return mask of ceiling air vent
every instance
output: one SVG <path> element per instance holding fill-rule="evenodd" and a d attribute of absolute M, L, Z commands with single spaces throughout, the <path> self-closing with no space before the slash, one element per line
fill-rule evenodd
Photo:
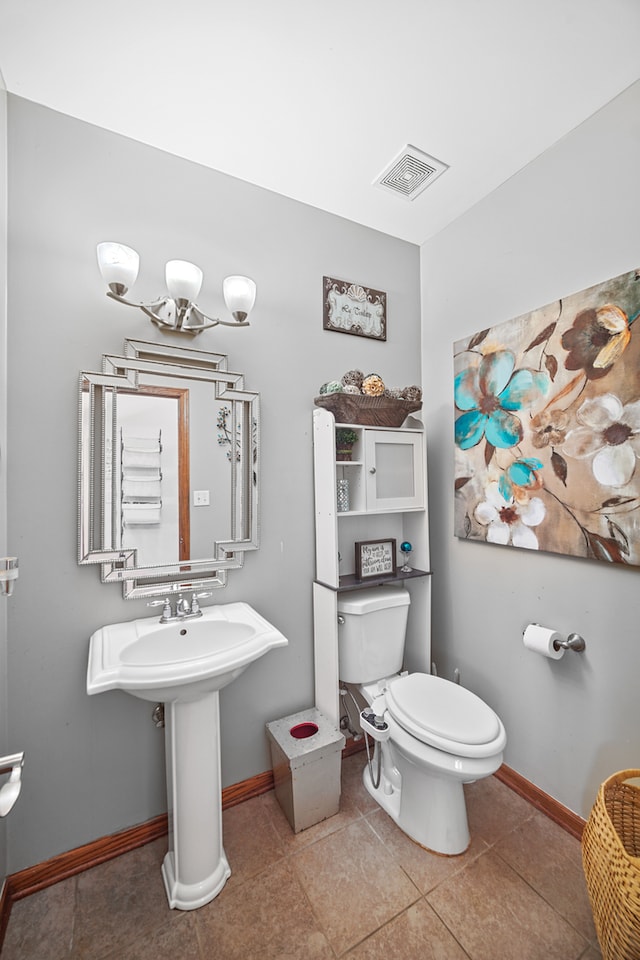
<path fill-rule="evenodd" d="M 448 165 L 408 144 L 375 181 L 374 184 L 384 189 L 397 194 L 409 200 L 413 200 L 441 174 L 448 169 Z"/>

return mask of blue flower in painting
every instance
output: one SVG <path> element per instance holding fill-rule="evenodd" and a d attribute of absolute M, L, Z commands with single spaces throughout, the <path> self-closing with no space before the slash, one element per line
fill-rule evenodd
<path fill-rule="evenodd" d="M 499 491 L 506 501 L 514 497 L 517 501 L 525 500 L 529 496 L 529 492 L 542 488 L 543 482 L 538 472 L 544 468 L 541 461 L 535 458 L 522 458 L 513 462 L 501 476 L 499 482 Z"/>
<path fill-rule="evenodd" d="M 523 429 L 521 421 L 513 412 L 530 405 L 548 392 L 550 382 L 548 373 L 524 368 L 514 372 L 515 360 L 513 353 L 507 350 L 500 350 L 483 356 L 478 366 L 465 369 L 455 378 L 455 405 L 463 414 L 457 418 L 455 425 L 455 442 L 463 450 L 476 446 L 484 436 L 491 445 L 498 448 L 511 448 L 523 439 Z"/>

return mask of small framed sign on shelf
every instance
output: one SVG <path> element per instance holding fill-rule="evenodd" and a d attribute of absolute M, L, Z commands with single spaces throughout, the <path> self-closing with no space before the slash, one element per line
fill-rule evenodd
<path fill-rule="evenodd" d="M 396 540 L 391 538 L 381 540 L 359 541 L 355 543 L 355 571 L 356 579 L 361 580 L 378 577 L 388 576 L 392 577 L 396 575 Z"/>

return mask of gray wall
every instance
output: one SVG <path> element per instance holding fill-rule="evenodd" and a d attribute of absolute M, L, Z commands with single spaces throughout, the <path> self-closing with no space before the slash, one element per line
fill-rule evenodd
<path fill-rule="evenodd" d="M 108 301 L 96 266 L 95 243 L 105 239 L 128 242 L 142 254 L 141 276 L 133 293 L 148 300 L 163 290 L 164 261 L 176 257 L 194 260 L 206 271 L 201 304 L 212 313 L 224 309 L 219 291 L 224 275 L 248 272 L 258 283 L 258 300 L 249 329 L 206 331 L 194 345 L 230 354 L 230 368 L 245 372 L 247 388 L 261 391 L 263 470 L 261 548 L 214 598 L 216 602 L 247 600 L 289 637 L 289 647 L 270 653 L 221 694 L 223 785 L 239 782 L 271 767 L 263 724 L 313 704 L 311 583 L 313 578 L 312 400 L 320 384 L 354 367 L 378 372 L 394 385 L 420 382 L 420 300 L 418 248 L 48 110 L 9 95 L 9 411 L 9 541 L 20 558 L 21 579 L 9 609 L 9 719 L 11 740 L 26 750 L 25 788 L 9 823 L 9 873 L 153 816 L 165 810 L 162 732 L 152 725 L 149 705 L 117 691 L 90 698 L 84 693 L 88 638 L 100 625 L 150 614 L 143 601 L 123 601 L 118 585 L 101 585 L 97 568 L 76 565 L 76 386 L 79 371 L 97 369 L 103 352 L 119 353 L 125 337 L 161 340 L 163 336 L 140 312 Z M 322 275 L 353 280 L 388 292 L 389 332 L 387 343 L 322 331 Z"/>
<path fill-rule="evenodd" d="M 7 109 L 7 96 L 3 79 L 0 73 L 0 554 L 4 555 L 8 552 L 6 540 L 6 477 L 7 473 L 6 456 L 6 376 L 7 372 L 6 331 L 6 292 L 7 246 L 7 186 L 6 163 Z M 0 601 L 0 691 L 0 756 L 20 748 L 16 746 L 9 748 L 7 734 L 7 610 L 5 601 Z M 0 891 L 6 872 L 6 821 L 0 819 Z"/>
<path fill-rule="evenodd" d="M 600 782 L 613 771 L 640 765 L 638 678 L 640 662 L 640 569 L 457 540 L 453 534 L 453 457 L 452 342 L 639 266 L 638 233 L 640 206 L 637 184 L 640 158 L 640 82 L 629 89 L 421 249 L 425 401 L 428 446 L 433 584 L 432 653 L 447 676 L 458 666 L 464 683 L 486 698 L 503 718 L 509 737 L 505 762 L 573 810 L 586 818 Z M 542 622 L 566 634 L 575 630 L 585 637 L 588 649 L 584 655 L 570 653 L 557 663 L 525 651 L 520 634 L 527 622 Z"/>

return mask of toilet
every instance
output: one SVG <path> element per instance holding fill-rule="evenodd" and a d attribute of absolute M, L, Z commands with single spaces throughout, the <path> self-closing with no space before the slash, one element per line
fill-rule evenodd
<path fill-rule="evenodd" d="M 384 586 L 341 593 L 338 598 L 338 649 L 340 682 L 355 686 L 368 707 L 362 727 L 375 738 L 375 751 L 364 769 L 363 780 L 368 792 L 408 836 L 427 849 L 443 855 L 463 854 L 470 842 L 463 784 L 492 775 L 501 765 L 507 736 L 501 720 L 483 700 L 464 687 L 436 676 L 420 673 L 401 673 L 410 596 L 405 588 Z"/>

